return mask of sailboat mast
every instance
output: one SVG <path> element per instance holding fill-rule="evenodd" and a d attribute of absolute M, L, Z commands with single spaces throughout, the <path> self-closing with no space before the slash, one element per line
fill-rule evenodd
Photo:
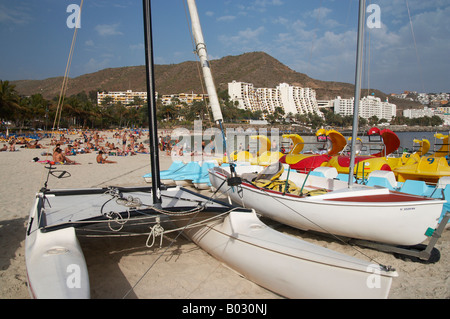
<path fill-rule="evenodd" d="M 199 57 L 206 87 L 209 98 L 210 104 L 213 114 L 214 121 L 218 124 L 221 130 L 223 141 L 223 150 L 227 155 L 227 147 L 226 136 L 223 124 L 223 118 L 211 70 L 205 43 L 195 0 L 187 0 L 192 26 L 192 31 L 196 47 L 196 52 Z M 234 175 L 234 167 L 232 164 L 231 167 L 232 175 Z"/>
<path fill-rule="evenodd" d="M 366 4 L 366 0 L 360 0 L 359 3 L 358 33 L 357 46 L 356 69 L 355 74 L 355 97 L 354 101 L 353 122 L 351 148 L 350 162 L 349 169 L 349 182 L 348 180 L 349 187 L 353 187 L 353 173 L 355 165 L 356 149 L 356 142 L 358 133 L 359 117 L 359 107 L 361 91 L 362 58 L 363 54 L 364 30 L 365 16 Z"/>
<path fill-rule="evenodd" d="M 151 165 L 152 187 L 153 204 L 162 204 L 161 195 L 161 186 L 159 160 L 158 138 L 157 127 L 156 104 L 156 94 L 154 76 L 153 46 L 152 33 L 151 6 L 151 0 L 143 0 L 144 29 L 145 45 L 146 72 L 147 88 L 147 98 L 149 122 L 149 133 L 150 151 Z"/>
<path fill-rule="evenodd" d="M 210 64 L 208 58 L 205 41 L 204 40 L 199 17 L 195 0 L 187 0 L 188 5 L 191 19 L 193 36 L 196 44 L 196 52 L 199 57 L 203 73 L 203 75 L 210 103 L 213 114 L 214 120 L 220 124 L 223 120 L 223 118 L 217 94 L 211 71 Z"/>

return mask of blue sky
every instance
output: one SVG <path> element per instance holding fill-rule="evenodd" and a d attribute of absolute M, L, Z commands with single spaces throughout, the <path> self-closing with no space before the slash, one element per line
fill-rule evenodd
<path fill-rule="evenodd" d="M 304 73 L 316 79 L 354 83 L 358 0 L 196 0 L 210 59 L 256 51 L 264 51 L 296 71 Z M 412 90 L 423 92 L 450 92 L 450 0 L 367 0 L 367 4 L 377 4 L 380 9 L 380 28 L 367 29 L 364 87 L 376 88 L 388 93 Z M 0 80 L 41 79 L 64 75 L 67 60 L 74 30 L 67 27 L 66 21 L 70 14 L 66 10 L 69 4 L 80 4 L 82 0 L 0 0 Z M 139 65 L 144 64 L 144 55 L 142 17 L 142 0 L 84 0 L 81 22 L 70 72 L 70 78 L 106 68 Z M 156 64 L 171 64 L 195 59 L 183 0 L 152 0 L 155 59 Z M 409 19 L 408 6 L 411 14 L 414 38 Z"/>

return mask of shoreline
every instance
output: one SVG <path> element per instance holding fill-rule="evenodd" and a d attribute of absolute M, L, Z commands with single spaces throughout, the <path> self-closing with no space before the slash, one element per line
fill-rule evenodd
<path fill-rule="evenodd" d="M 168 235 L 163 242 L 163 246 L 159 249 L 159 241 L 152 249 L 145 246 L 146 236 L 119 238 L 80 238 L 88 267 L 91 284 L 91 295 L 92 299 L 121 298 L 142 278 L 141 282 L 126 298 L 153 299 L 280 299 L 278 295 L 256 285 L 231 270 L 192 243 L 181 237 L 173 244 L 174 236 Z M 0 193 L 3 209 L 0 215 L 0 236 L 2 243 L 0 257 L 0 299 L 30 299 L 27 288 L 24 248 L 26 225 L 35 194 L 43 186 L 46 177 L 44 165 L 33 161 L 34 156 L 42 158 L 41 154 L 45 149 L 20 149 L 16 152 L 0 152 L 1 162 L 0 175 L 3 181 Z M 400 260 L 390 254 L 368 249 L 351 247 L 326 238 L 281 225 L 275 225 L 276 230 L 361 259 L 366 259 L 365 254 L 377 262 L 394 267 L 399 272 L 399 277 L 394 279 L 389 299 L 450 299 L 450 231 L 446 230 L 436 245 L 441 254 L 441 261 L 429 265 Z M 86 188 L 112 186 L 148 186 L 142 176 L 150 172 L 150 154 L 140 154 L 133 156 L 110 156 L 117 164 L 96 164 L 95 153 L 77 155 L 70 158 L 79 161 L 82 165 L 62 165 L 57 168 L 68 170 L 72 176 L 62 180 L 51 179 L 48 184 L 49 188 Z M 172 161 L 170 156 L 161 153 L 160 158 L 161 171 L 167 169 Z M 47 147 L 48 140 L 44 140 L 40 143 Z M 208 195 L 210 191 L 201 191 Z M 269 220 L 262 221 L 269 224 Z M 155 261 L 155 265 L 148 271 Z M 110 139 L 111 134 L 106 132 Z"/>

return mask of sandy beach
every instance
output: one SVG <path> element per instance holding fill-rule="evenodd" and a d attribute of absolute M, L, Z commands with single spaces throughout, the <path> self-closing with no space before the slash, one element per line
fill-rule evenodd
<path fill-rule="evenodd" d="M 152 248 L 146 248 L 146 236 L 118 238 L 80 238 L 88 267 L 91 285 L 91 297 L 95 299 L 109 298 L 168 299 L 277 299 L 281 297 L 247 280 L 212 257 L 192 243 L 181 237 L 169 247 L 174 235 L 168 235 L 161 248 L 157 244 Z M 21 148 L 17 145 L 18 152 L 0 152 L 0 173 L 1 181 L 0 200 L 3 208 L 0 214 L 0 299 L 30 299 L 27 286 L 24 250 L 26 225 L 35 194 L 43 186 L 46 179 L 46 171 L 43 164 L 33 161 L 35 157 L 46 159 L 41 153 L 46 149 L 33 149 Z M 389 298 L 394 299 L 450 299 L 450 230 L 446 230 L 436 246 L 442 255 L 440 261 L 434 264 L 423 264 L 397 259 L 392 254 L 361 248 L 355 249 L 346 245 L 284 226 L 278 226 L 277 230 L 282 231 L 337 251 L 363 259 L 367 259 L 366 255 L 380 263 L 393 266 L 399 274 L 399 278 L 394 279 Z M 133 156 L 110 156 L 117 164 L 96 164 L 96 152 L 69 157 L 82 164 L 60 166 L 71 173 L 71 178 L 49 180 L 48 188 L 84 188 L 112 186 L 142 186 L 147 185 L 142 176 L 150 172 L 150 157 L 147 153 Z M 160 162 L 161 170 L 167 169 L 171 163 L 171 157 L 160 153 Z M 48 145 L 49 139 L 39 141 L 51 151 L 53 147 Z M 112 134 L 108 134 L 108 138 L 112 139 Z M 138 142 L 144 141 L 144 136 Z"/>

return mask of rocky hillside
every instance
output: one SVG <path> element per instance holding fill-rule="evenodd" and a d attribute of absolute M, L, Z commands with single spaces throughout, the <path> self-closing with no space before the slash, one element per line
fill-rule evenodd
<path fill-rule="evenodd" d="M 221 90 L 227 89 L 227 84 L 233 80 L 252 83 L 257 87 L 274 87 L 281 83 L 288 83 L 295 86 L 310 87 L 316 90 L 318 99 L 332 99 L 339 95 L 345 98 L 354 96 L 354 85 L 347 83 L 322 81 L 311 78 L 305 74 L 294 71 L 266 53 L 262 52 L 254 52 L 235 56 L 228 56 L 218 60 L 210 61 L 217 88 Z M 132 67 L 111 68 L 70 79 L 67 95 L 71 95 L 84 91 L 123 91 L 129 89 L 136 91 L 145 91 L 145 66 L 134 66 Z M 156 90 L 161 94 L 185 93 L 192 92 L 200 93 L 204 92 L 200 78 L 200 70 L 197 62 L 190 61 L 177 64 L 155 66 Z M 50 99 L 58 95 L 62 84 L 62 77 L 41 80 L 29 80 L 13 81 L 19 94 L 28 95 L 42 93 L 45 98 Z M 391 102 L 397 104 L 398 109 L 420 107 L 419 103 L 390 98 Z M 388 96 L 384 93 L 374 89 L 375 94 L 384 100 Z"/>

